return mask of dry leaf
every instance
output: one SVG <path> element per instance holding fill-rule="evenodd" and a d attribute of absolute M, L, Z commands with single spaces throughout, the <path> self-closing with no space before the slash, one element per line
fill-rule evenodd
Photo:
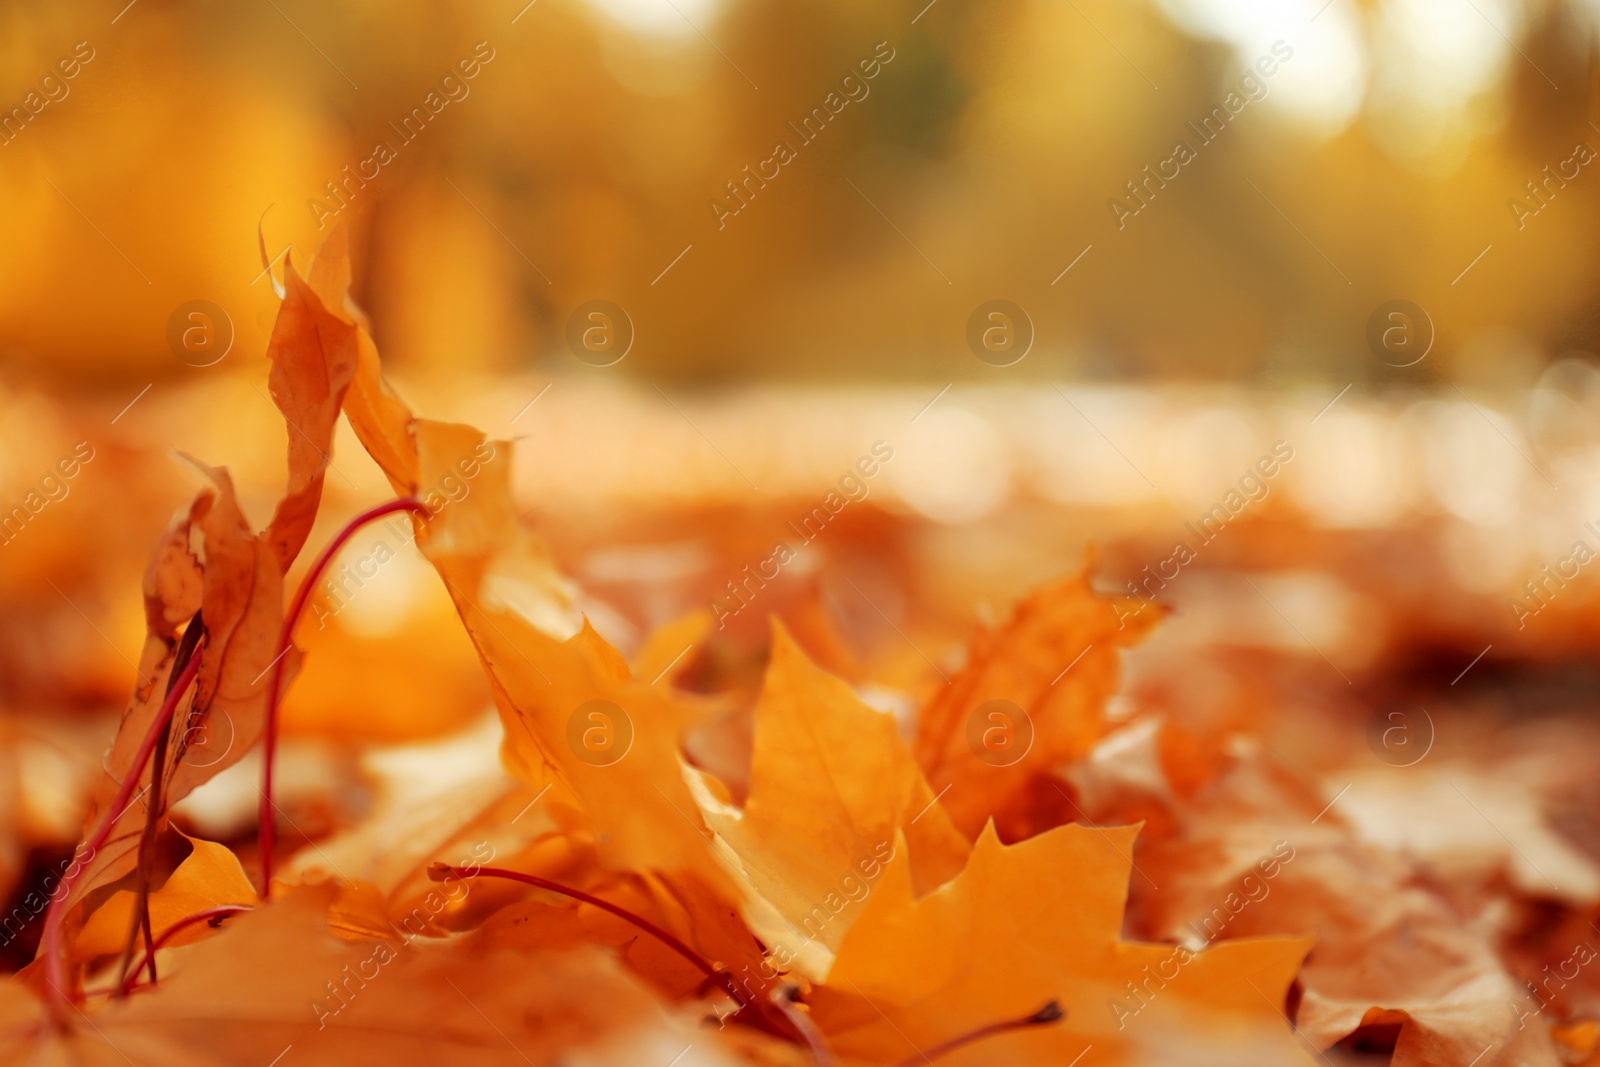
<path fill-rule="evenodd" d="M 1279 937 L 1222 942 L 1196 954 L 1180 946 L 1123 941 L 1120 936 L 1135 828 L 1059 827 L 1012 846 L 1002 845 L 991 825 L 980 834 L 964 872 L 923 899 L 914 897 L 905 860 L 890 863 L 846 936 L 816 1010 L 816 1018 L 839 1053 L 876 1063 L 894 1063 L 986 1025 L 1027 1015 L 1053 999 L 1067 1013 L 1063 1023 L 1008 1034 L 951 1054 L 945 1064 L 1023 1063 L 1066 1064 L 1092 1046 L 1097 1064 L 1148 1063 L 1141 1049 L 1181 1033 L 1197 1046 L 1249 1048 L 1266 1041 L 1281 1063 L 1307 1063 L 1283 1015 L 1285 997 L 1311 939 Z"/>
<path fill-rule="evenodd" d="M 1555 1062 L 1543 1024 L 1519 1026 L 1519 1014 L 1538 1007 L 1498 959 L 1483 929 L 1474 929 L 1445 900 L 1425 887 L 1407 862 L 1369 847 L 1337 820 L 1338 807 L 1318 818 L 1327 801 L 1284 773 L 1246 762 L 1185 807 L 1178 834 L 1140 854 L 1140 868 L 1161 890 L 1144 893 L 1147 925 L 1159 934 L 1195 942 L 1294 931 L 1316 932 L 1317 939 L 1299 979 L 1304 991 L 1296 1015 L 1297 1027 L 1318 1049 L 1326 1049 L 1362 1030 L 1397 1028 L 1393 1067 L 1442 1067 L 1465 1064 L 1490 1047 L 1532 1065 Z"/>
<path fill-rule="evenodd" d="M 117 1004 L 93 1003 L 75 1011 L 65 1033 L 43 1024 L 43 1007 L 22 985 L 10 984 L 0 996 L 0 1062 L 218 1064 L 258 1067 L 291 1050 L 294 1064 L 345 1066 L 354 1062 L 427 1062 L 518 1067 L 568 1056 L 596 1065 L 667 1062 L 687 1046 L 695 1047 L 679 1064 L 719 1065 L 729 1062 L 715 1050 L 715 1041 L 664 1007 L 595 950 L 529 956 L 489 947 L 470 952 L 403 938 L 350 942 L 331 936 L 325 916 L 335 894 L 327 887 L 302 891 L 238 919 L 204 942 L 175 953 L 176 968 L 157 990 Z"/>
<path fill-rule="evenodd" d="M 1009 840 L 1041 830 L 1026 807 L 1029 788 L 1056 765 L 1081 758 L 1107 729 L 1103 706 L 1118 685 L 1118 650 L 1139 641 L 1156 621 L 1156 612 L 1130 613 L 1120 600 L 1094 594 L 1084 576 L 1040 588 L 1017 606 L 1011 619 L 999 628 L 980 632 L 973 642 L 967 665 L 935 695 L 923 712 L 913 752 L 935 790 L 948 790 L 944 803 L 957 827 L 972 838 L 991 817 Z"/>
<path fill-rule="evenodd" d="M 774 623 L 771 663 L 755 711 L 754 751 L 748 800 L 741 812 L 705 799 L 707 822 L 727 843 L 753 892 L 746 909 L 752 928 L 785 965 L 791 963 L 813 980 L 823 979 L 848 928 L 861 911 L 858 894 L 865 896 L 900 832 L 911 842 L 912 886 L 923 894 L 957 874 L 965 862 L 969 846 L 950 822 L 900 738 L 894 717 L 865 706 L 846 684 L 813 664 L 780 624 Z"/>
<path fill-rule="evenodd" d="M 183 519 L 162 538 L 147 583 L 146 617 L 161 626 L 185 612 L 201 611 L 207 628 L 193 697 L 173 714 L 162 773 L 163 810 L 246 755 L 262 731 L 266 696 L 265 671 L 271 664 L 282 621 L 282 578 L 273 549 L 250 532 L 226 471 L 193 463 L 208 482 Z M 87 818 L 85 836 L 102 821 L 130 769 L 132 760 L 163 702 L 178 642 L 169 631 L 151 630 L 140 667 L 147 682 L 137 687 L 111 748 Z M 151 772 L 148 765 L 138 772 L 142 785 L 133 802 L 118 814 L 106 843 L 91 857 L 65 906 L 73 909 L 89 892 L 131 871 L 146 821 Z M 190 759 L 190 747 L 217 718 L 227 719 L 225 734 L 235 740 L 221 755 Z M 192 603 L 194 567 L 200 570 L 199 603 Z M 298 658 L 290 651 L 285 669 L 292 670 Z M 188 544 L 187 554 L 174 546 Z"/>
<path fill-rule="evenodd" d="M 331 264 L 320 271 L 314 262 L 312 278 L 330 291 L 321 295 L 297 274 L 289 258 L 284 263 L 285 294 L 268 348 L 270 362 L 269 391 L 288 424 L 288 487 L 265 535 L 277 556 L 280 572 L 286 572 L 304 544 L 315 521 L 333 442 L 334 427 L 357 364 L 357 326 L 338 315 L 348 277 L 339 277 L 333 264 L 344 263 L 342 226 L 333 244 L 325 244 L 319 259 L 326 255 Z M 325 304 L 337 289 L 340 303 Z"/>
<path fill-rule="evenodd" d="M 153 930 L 158 935 L 186 917 L 222 905 L 255 905 L 257 893 L 233 852 L 222 845 L 181 835 L 193 849 L 161 886 L 149 895 L 149 911 Z M 122 952 L 134 904 L 134 892 L 124 889 L 111 896 L 91 914 L 71 948 L 75 958 L 81 960 Z M 203 924 L 183 929 L 165 944 L 175 946 L 201 939 L 208 930 Z"/>

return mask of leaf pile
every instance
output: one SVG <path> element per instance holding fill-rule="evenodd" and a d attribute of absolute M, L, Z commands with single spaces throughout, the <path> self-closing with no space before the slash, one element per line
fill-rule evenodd
<path fill-rule="evenodd" d="M 511 490 L 512 447 L 471 427 L 419 418 L 386 385 L 367 325 L 347 297 L 351 268 L 338 230 L 302 278 L 288 261 L 268 385 L 290 428 L 287 489 L 265 531 L 251 531 L 226 472 L 195 462 L 203 489 L 158 543 L 143 582 L 149 638 L 85 828 L 81 873 L 51 909 L 56 935 L 0 996 L 0 1050 L 6 1063 L 875 1064 L 1310 1064 L 1334 1047 L 1390 1046 L 1399 1065 L 1579 1062 L 1595 1048 L 1574 963 L 1558 962 L 1565 1001 L 1530 1001 L 1517 976 L 1542 958 L 1510 959 L 1487 933 L 1462 929 L 1463 902 L 1423 876 L 1438 858 L 1425 831 L 1403 849 L 1375 837 L 1383 812 L 1326 815 L 1323 785 L 1272 760 L 1248 721 L 1153 713 L 1113 722 L 1122 651 L 1147 635 L 1154 613 L 1124 628 L 1118 606 L 1077 576 L 1039 588 L 1003 623 L 976 635 L 953 678 L 936 678 L 907 728 L 824 668 L 777 622 L 737 772 L 716 773 L 689 757 L 686 739 L 727 712 L 727 699 L 679 683 L 708 641 L 704 620 L 685 620 L 628 659 L 583 619 L 576 588 L 519 520 Z M 501 776 L 452 775 L 441 748 L 432 792 L 395 798 L 291 857 L 264 886 L 229 847 L 178 833 L 169 807 L 242 756 L 268 728 L 276 670 L 292 678 L 302 652 L 286 648 L 285 577 L 311 534 L 340 413 L 411 510 L 417 545 L 442 582 L 479 657 L 498 711 Z M 1593 865 L 1549 835 L 1539 858 L 1570 886 L 1550 896 L 1549 920 L 1582 945 L 1600 883 Z M 225 712 L 240 738 L 227 761 L 188 760 L 192 734 Z M 1482 879 L 1516 878 L 1516 848 L 1489 860 Z M 1496 889 L 1508 900 L 1544 895 L 1527 884 Z M 176 708 L 170 726 L 150 734 L 163 703 Z M 197 657 L 193 687 L 174 684 Z M 1530 834 L 1545 818 L 1530 802 Z"/>

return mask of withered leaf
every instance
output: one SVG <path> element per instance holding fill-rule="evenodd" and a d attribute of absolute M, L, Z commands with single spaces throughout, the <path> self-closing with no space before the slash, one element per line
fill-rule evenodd
<path fill-rule="evenodd" d="M 1081 758 L 1107 729 L 1104 706 L 1117 687 L 1120 650 L 1140 640 L 1157 620 L 1156 612 L 1116 612 L 1118 601 L 1094 593 L 1085 574 L 1042 587 L 1020 602 L 1006 624 L 980 632 L 972 643 L 967 664 L 924 708 L 914 744 L 915 754 L 933 788 L 948 791 L 944 804 L 958 828 L 973 838 L 992 816 L 1008 839 L 1038 831 L 1026 800 L 1031 785 L 1055 765 Z M 1004 702 L 996 728 L 1007 732 L 1007 743 L 1027 746 L 1021 757 L 985 760 L 974 746 L 971 723 L 992 700 Z M 987 723 L 976 735 L 986 737 Z M 1018 722 L 1017 708 L 1027 719 Z"/>
<path fill-rule="evenodd" d="M 423 1062 L 515 1067 L 571 1056 L 598 1065 L 667 1062 L 689 1045 L 698 1049 L 680 1061 L 708 1067 L 727 1063 L 715 1043 L 594 950 L 528 955 L 487 946 L 471 952 L 418 940 L 343 941 L 329 934 L 326 915 L 335 895 L 331 886 L 303 890 L 236 920 L 201 943 L 179 951 L 175 971 L 155 990 L 115 1004 L 95 1001 L 71 1012 L 65 1032 L 43 1025 L 43 1006 L 26 987 L 13 982 L 0 990 L 0 1062 L 94 1064 L 224 1064 L 259 1067 L 292 1047 L 293 1063 L 343 1067 L 356 1062 Z"/>

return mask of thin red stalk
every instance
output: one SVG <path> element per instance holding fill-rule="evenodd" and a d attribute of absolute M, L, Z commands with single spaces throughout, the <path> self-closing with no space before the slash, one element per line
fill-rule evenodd
<path fill-rule="evenodd" d="M 192 656 L 169 691 L 135 754 L 134 758 L 100 825 L 85 843 L 83 862 L 64 875 L 47 909 L 41 948 L 44 955 L 47 984 L 53 989 L 51 1004 L 58 1012 L 70 999 L 66 989 L 68 980 L 61 942 L 62 926 L 71 892 L 93 858 L 104 845 L 117 821 L 128 806 L 146 764 L 151 758 L 159 737 L 164 736 L 177 705 L 193 681 L 201 663 L 201 655 Z"/>
<path fill-rule="evenodd" d="M 990 1024 L 954 1038 L 900 1061 L 895 1067 L 916 1067 L 969 1044 L 1003 1033 L 1052 1023 L 1064 1018 L 1065 1013 L 1056 1001 L 1052 1000 L 1033 1013 L 1025 1017 Z"/>
<path fill-rule="evenodd" d="M 449 864 L 431 864 L 426 876 L 440 882 L 453 875 L 465 878 L 507 878 L 556 893 L 590 904 L 643 930 L 703 971 L 708 981 L 714 982 L 740 1007 L 730 1014 L 739 1017 L 747 1007 L 751 1014 L 743 1020 L 787 1040 L 806 1039 L 785 1014 L 739 991 L 739 986 L 731 974 L 715 965 L 649 920 L 583 891 L 546 878 L 500 867 L 453 867 Z"/>
<path fill-rule="evenodd" d="M 590 894 L 538 876 L 502 868 L 484 867 L 473 869 L 436 863 L 429 866 L 430 879 L 442 880 L 452 874 L 465 878 L 485 876 L 502 878 L 520 882 L 583 901 L 608 912 L 652 935 L 698 968 L 740 1006 L 732 1015 L 740 1016 L 749 1008 L 753 1015 L 744 1020 L 770 1033 L 791 1040 L 806 1037 L 783 1013 L 742 993 L 732 975 L 724 969 L 718 968 L 678 938 L 640 916 Z"/>
<path fill-rule="evenodd" d="M 429 509 L 416 499 L 407 497 L 385 503 L 361 513 L 351 520 L 318 555 L 307 572 L 284 618 L 270 671 L 263 731 L 263 762 L 258 837 L 261 868 L 260 898 L 266 900 L 270 894 L 275 836 L 273 792 L 273 778 L 278 722 L 277 711 L 286 654 L 292 642 L 293 631 L 317 583 L 337 553 L 362 526 L 386 515 L 401 511 L 429 513 Z"/>
<path fill-rule="evenodd" d="M 430 877 L 439 872 L 435 880 L 441 880 L 444 875 L 452 873 L 462 877 L 496 877 L 522 882 L 585 902 L 608 912 L 652 935 L 692 963 L 711 978 L 724 974 L 689 946 L 673 935 L 646 919 L 618 906 L 587 893 L 538 876 L 501 868 L 483 867 L 477 869 L 454 867 L 443 864 L 432 864 L 429 869 Z M 742 1005 L 749 1002 L 737 993 L 730 980 L 723 987 Z"/>
<path fill-rule="evenodd" d="M 148 953 L 150 957 L 165 944 L 171 937 L 187 927 L 203 921 L 209 921 L 242 912 L 253 911 L 252 907 L 245 905 L 221 905 L 186 916 L 164 930 L 160 935 L 156 936 Z M 137 965 L 128 970 L 121 984 L 121 992 L 126 995 L 135 984 L 139 973 L 147 960 L 142 956 Z"/>
<path fill-rule="evenodd" d="M 143 934 L 150 982 L 158 981 L 153 944 L 153 934 L 149 911 L 150 856 L 161 814 L 165 808 L 164 773 L 171 732 L 169 728 L 158 737 L 151 764 L 150 799 L 146 806 L 146 820 L 139 847 L 136 872 L 135 899 L 128 932 L 119 965 L 119 986 L 123 985 L 139 933 Z M 204 634 L 202 612 L 197 611 L 186 628 L 177 649 L 167 691 L 171 691 L 181 672 L 195 653 Z"/>

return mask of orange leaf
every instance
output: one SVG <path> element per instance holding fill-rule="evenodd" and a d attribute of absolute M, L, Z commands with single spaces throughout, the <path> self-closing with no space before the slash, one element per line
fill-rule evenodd
<path fill-rule="evenodd" d="M 1069 824 L 1011 846 L 1002 845 L 991 824 L 980 834 L 962 874 L 923 899 L 914 896 L 906 862 L 892 862 L 848 934 L 817 1003 L 816 1017 L 839 1053 L 890 1064 L 983 1026 L 1027 1015 L 1053 999 L 1066 1011 L 1065 1021 L 990 1039 L 952 1054 L 940 1064 L 1068 1064 L 1092 1045 L 1096 1065 L 1174 1062 L 1173 1043 L 1235 1052 L 1233 1062 L 1306 1063 L 1282 1014 L 1285 995 L 1311 940 L 1279 937 L 1222 942 L 1196 954 L 1178 946 L 1124 941 L 1120 937 L 1135 828 L 1093 829 Z"/>
<path fill-rule="evenodd" d="M 223 904 L 255 904 L 257 894 L 235 855 L 226 846 L 185 836 L 193 850 L 160 888 L 150 894 L 148 903 L 152 929 L 158 934 L 186 917 Z M 73 946 L 74 956 L 80 960 L 122 951 L 134 902 L 134 892 L 121 889 L 91 915 Z M 202 923 L 184 929 L 166 943 L 170 947 L 203 939 L 210 929 Z"/>
<path fill-rule="evenodd" d="M 894 717 L 866 706 L 845 683 L 814 665 L 781 625 L 774 620 L 771 663 L 755 711 L 754 748 L 749 797 L 742 812 L 707 802 L 707 820 L 732 848 L 753 891 L 745 906 L 751 926 L 783 965 L 790 961 L 814 980 L 824 977 L 849 926 L 861 913 L 858 894 L 868 893 L 900 831 L 912 842 L 912 881 L 917 891 L 927 892 L 956 874 L 965 862 L 969 846 L 949 820 L 900 738 Z"/>
<path fill-rule="evenodd" d="M 1019 604 L 1010 620 L 998 629 L 982 631 L 973 641 L 967 666 L 925 708 L 913 748 L 933 788 L 947 791 L 944 802 L 957 826 L 972 838 L 992 816 L 1009 840 L 1037 831 L 1025 804 L 1029 787 L 1057 764 L 1081 758 L 1106 731 L 1105 703 L 1118 686 L 1118 650 L 1140 640 L 1155 622 L 1155 613 L 1119 618 L 1115 600 L 1096 595 L 1082 575 L 1040 588 Z"/>
<path fill-rule="evenodd" d="M 337 314 L 340 304 L 324 305 L 331 293 L 321 296 L 296 271 L 288 258 L 284 267 L 285 294 L 269 344 L 269 392 L 288 423 L 288 486 L 265 535 L 276 554 L 280 571 L 286 572 L 304 544 L 314 524 L 342 401 L 357 366 L 357 326 Z M 331 265 L 320 272 L 314 262 L 313 275 L 320 283 L 340 286 L 339 301 L 348 279 L 334 274 L 335 264 L 343 262 L 343 227 L 336 242 L 323 245 Z"/>
<path fill-rule="evenodd" d="M 471 953 L 418 940 L 345 941 L 330 935 L 325 915 L 334 895 L 332 888 L 317 886 L 240 917 L 204 941 L 174 953 L 174 971 L 155 990 L 122 1002 L 92 1001 L 71 1014 L 64 1029 L 42 1024 L 42 1005 L 18 982 L 0 987 L 0 1062 L 115 1064 L 268 1063 L 287 1052 L 286 1063 L 343 1067 L 353 1063 L 434 1063 L 480 1067 L 519 1067 L 562 1059 L 605 1067 L 667 1060 L 691 1043 L 698 1051 L 679 1066 L 716 1067 L 728 1061 L 716 1052 L 716 1040 L 675 1015 L 601 953 L 591 950 L 531 955 L 485 947 Z"/>
<path fill-rule="evenodd" d="M 147 584 L 146 616 L 158 625 L 191 607 L 193 565 L 200 567 L 200 607 L 207 628 L 194 695 L 186 710 L 181 703 L 170 725 L 162 793 L 167 807 L 245 756 L 263 729 L 266 689 L 264 674 L 273 659 L 283 613 L 282 578 L 273 549 L 250 532 L 227 471 L 190 461 L 209 484 L 160 543 Z M 134 756 L 162 704 L 174 656 L 175 638 L 154 628 L 147 639 L 140 670 L 144 680 L 135 690 L 107 756 L 85 826 L 98 826 L 131 768 Z M 149 765 L 136 772 L 145 789 L 118 815 L 108 840 L 87 863 L 65 906 L 74 908 L 90 890 L 120 878 L 134 867 L 135 850 L 147 818 Z M 191 746 L 203 731 L 232 741 L 218 756 L 208 743 L 202 756 L 192 756 Z M 286 658 L 286 669 L 292 671 L 299 661 L 293 649 Z M 175 550 L 176 545 L 192 545 L 192 557 Z"/>

